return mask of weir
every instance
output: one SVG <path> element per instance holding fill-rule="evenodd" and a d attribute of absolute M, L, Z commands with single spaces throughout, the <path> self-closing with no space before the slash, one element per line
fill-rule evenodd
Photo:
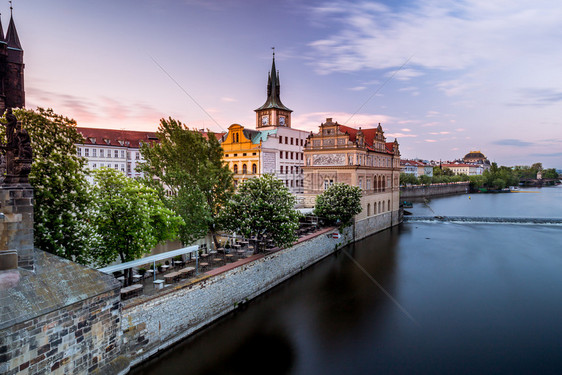
<path fill-rule="evenodd" d="M 404 216 L 403 221 L 406 222 L 443 222 L 466 223 L 486 223 L 509 224 L 526 224 L 549 225 L 562 225 L 562 218 L 538 218 L 516 217 L 480 217 L 458 216 Z"/>

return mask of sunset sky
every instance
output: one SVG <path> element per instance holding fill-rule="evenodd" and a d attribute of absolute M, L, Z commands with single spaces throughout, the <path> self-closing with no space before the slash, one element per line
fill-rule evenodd
<path fill-rule="evenodd" d="M 275 47 L 283 103 L 293 110 L 293 127 L 314 131 L 328 117 L 348 126 L 369 128 L 381 122 L 388 140 L 398 139 L 403 158 L 457 159 L 471 150 L 479 150 L 499 165 L 516 165 L 542 162 L 544 166 L 562 168 L 562 7 L 556 1 L 470 0 L 465 1 L 221 0 L 122 0 L 116 1 L 14 0 L 14 18 L 25 54 L 26 105 L 30 108 L 51 107 L 58 113 L 74 118 L 79 126 L 139 130 L 156 130 L 160 118 L 171 116 L 193 127 L 222 131 L 235 122 L 251 128 L 255 127 L 255 110 L 265 102 L 267 74 L 271 66 L 271 47 Z M 0 5 L 5 33 L 9 20 L 9 4 Z"/>

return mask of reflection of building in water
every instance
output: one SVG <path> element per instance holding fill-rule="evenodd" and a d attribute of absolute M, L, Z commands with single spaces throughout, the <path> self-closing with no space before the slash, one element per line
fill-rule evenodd
<path fill-rule="evenodd" d="M 363 212 L 356 216 L 358 220 L 382 213 L 399 211 L 399 190 L 400 156 L 398 141 L 387 142 L 380 124 L 377 128 L 357 129 L 341 125 L 329 118 L 324 123 L 320 125 L 318 133 L 311 135 L 304 150 L 305 159 L 304 174 L 304 192 L 307 205 L 312 206 L 315 196 L 326 190 L 330 185 L 341 182 L 361 188 L 363 192 L 362 204 Z"/>
<path fill-rule="evenodd" d="M 247 179 L 264 174 L 273 174 L 287 186 L 292 193 L 303 194 L 303 178 L 302 169 L 304 162 L 303 148 L 308 132 L 292 128 L 291 110 L 282 104 L 280 97 L 280 91 L 279 74 L 275 67 L 275 61 L 274 56 L 268 80 L 266 102 L 256 110 L 256 130 L 246 129 L 242 125 L 234 124 L 229 127 L 228 132 L 221 141 L 224 153 L 223 158 L 227 163 L 234 174 L 235 185 Z"/>

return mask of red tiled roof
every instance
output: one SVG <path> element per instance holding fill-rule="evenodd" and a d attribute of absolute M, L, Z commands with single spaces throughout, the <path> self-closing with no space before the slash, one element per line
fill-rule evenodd
<path fill-rule="evenodd" d="M 150 142 L 159 141 L 156 132 L 122 130 L 110 129 L 90 128 L 78 127 L 77 130 L 85 139 L 84 144 L 89 145 L 116 146 L 138 148 L 140 148 L 140 142 Z M 214 133 L 216 138 L 219 139 L 226 133 Z M 200 131 L 200 132 L 207 140 L 208 132 Z"/>
<path fill-rule="evenodd" d="M 372 151 L 377 151 L 373 147 L 373 142 L 378 130 L 377 128 L 359 129 L 363 133 L 366 146 Z M 343 125 L 338 124 L 340 131 L 349 135 L 349 139 L 351 142 L 355 142 L 357 134 L 359 130 L 354 128 Z M 393 153 L 393 143 L 386 143 L 386 151 L 389 153 Z"/>
<path fill-rule="evenodd" d="M 140 142 L 158 141 L 158 139 L 155 132 L 133 131 L 126 130 L 106 129 L 90 128 L 78 127 L 77 129 L 85 139 L 84 144 L 91 145 L 112 146 L 116 146 L 138 148 L 140 147 Z"/>

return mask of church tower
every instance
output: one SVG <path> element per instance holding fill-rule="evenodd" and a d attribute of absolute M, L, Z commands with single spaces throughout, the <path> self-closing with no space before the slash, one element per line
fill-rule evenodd
<path fill-rule="evenodd" d="M 7 30 L 6 37 L 4 37 L 2 25 L 0 21 L 0 110 L 2 113 L 8 108 L 20 108 L 25 106 L 24 74 L 23 51 L 12 15 L 11 13 L 9 25 Z M 12 13 L 12 7 L 10 9 Z"/>
<path fill-rule="evenodd" d="M 273 58 L 271 71 L 269 72 L 267 88 L 267 100 L 262 106 L 255 110 L 256 114 L 256 129 L 267 127 L 276 127 L 278 126 L 291 127 L 291 114 L 292 110 L 283 105 L 280 99 L 280 92 L 279 73 L 276 69 L 275 64 L 275 52 L 273 52 Z"/>

